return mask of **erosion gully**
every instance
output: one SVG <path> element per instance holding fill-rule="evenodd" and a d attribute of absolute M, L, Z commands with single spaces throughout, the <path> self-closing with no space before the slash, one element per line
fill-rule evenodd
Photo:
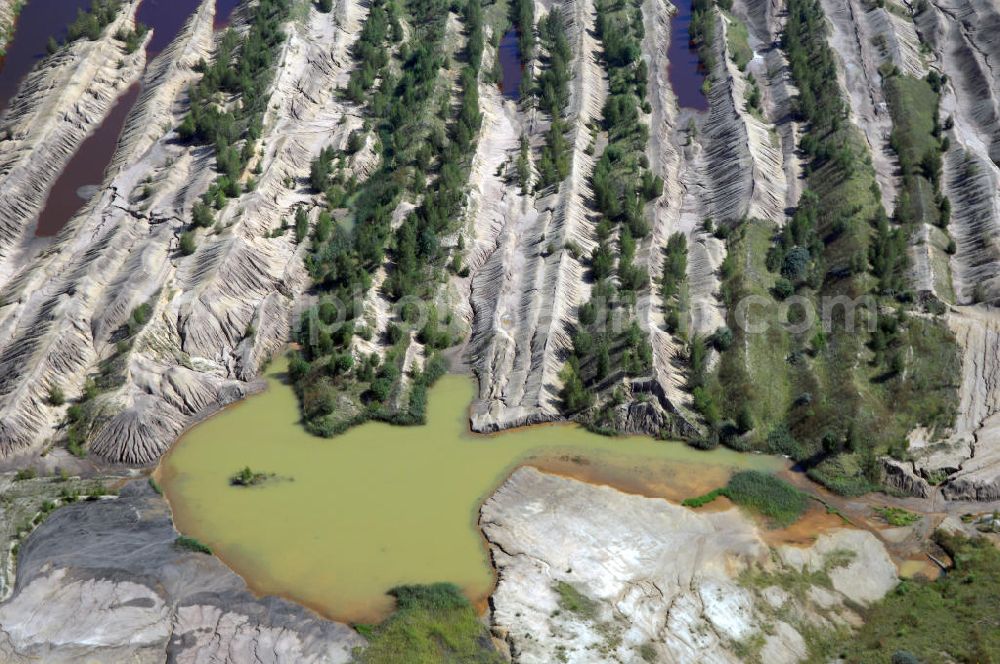
<path fill-rule="evenodd" d="M 55 236 L 95 193 L 112 158 L 124 124 L 141 91 L 140 84 L 129 88 L 118 100 L 106 118 L 80 146 L 54 184 L 39 216 L 36 233 L 38 237 Z M 29 0 L 19 15 L 13 40 L 8 46 L 7 56 L 0 62 L 0 112 L 4 109 L 15 94 L 21 81 L 46 54 L 46 47 L 49 37 L 64 38 L 67 26 L 81 9 L 89 6 L 91 0 Z M 148 62 L 167 47 L 200 4 L 200 0 L 143 0 L 137 12 L 137 21 L 150 27 L 154 31 L 147 46 Z M 226 25 L 231 13 L 241 0 L 217 0 L 215 25 L 220 28 Z"/>

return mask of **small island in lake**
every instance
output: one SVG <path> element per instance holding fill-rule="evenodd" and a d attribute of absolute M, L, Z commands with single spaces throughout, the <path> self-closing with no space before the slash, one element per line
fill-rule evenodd
<path fill-rule="evenodd" d="M 231 486 L 247 487 L 260 485 L 266 481 L 275 477 L 274 473 L 267 473 L 252 470 L 249 466 L 246 466 L 234 474 L 230 477 L 229 482 Z"/>

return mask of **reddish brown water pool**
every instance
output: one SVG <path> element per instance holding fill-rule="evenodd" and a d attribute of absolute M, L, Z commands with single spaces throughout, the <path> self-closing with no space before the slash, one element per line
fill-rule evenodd
<path fill-rule="evenodd" d="M 46 47 L 49 37 L 60 39 L 64 37 L 68 25 L 76 15 L 79 8 L 89 6 L 91 0 L 30 0 L 21 10 L 16 23 L 13 39 L 6 46 L 6 54 L 0 58 L 0 111 L 4 110 L 15 94 L 22 79 L 46 53 Z"/>
<path fill-rule="evenodd" d="M 147 54 L 150 59 L 164 50 L 179 32 L 189 17 L 199 6 L 201 0 L 142 0 L 136 15 L 137 21 L 153 28 L 153 35 L 147 47 Z M 219 2 L 225 5 L 225 0 Z"/>
<path fill-rule="evenodd" d="M 87 202 L 102 180 L 106 169 L 112 158 L 124 124 L 140 92 L 140 86 L 136 83 L 116 103 L 112 110 L 102 123 L 82 144 L 55 182 L 39 218 L 35 236 L 47 237 L 56 235 Z M 147 46 L 147 56 L 150 60 L 167 47 L 200 4 L 200 0 L 143 0 L 137 12 L 137 21 L 151 28 L 154 32 Z M 217 10 L 228 16 L 239 0 L 218 0 Z"/>
<path fill-rule="evenodd" d="M 54 184 L 39 217 L 36 236 L 46 237 L 55 236 L 89 199 L 95 186 L 99 185 L 104 171 L 112 157 L 125 120 L 139 94 L 140 86 L 137 82 L 119 99 L 105 120 L 81 145 Z"/>

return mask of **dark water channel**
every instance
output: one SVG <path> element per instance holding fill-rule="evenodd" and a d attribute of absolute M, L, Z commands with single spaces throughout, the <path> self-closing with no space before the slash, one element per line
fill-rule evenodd
<path fill-rule="evenodd" d="M 214 23 L 214 27 L 217 29 L 227 26 L 233 11 L 243 0 L 216 0 L 216 10 Z"/>
<path fill-rule="evenodd" d="M 505 98 L 516 100 L 520 99 L 523 73 L 523 66 L 521 60 L 519 46 L 519 32 L 512 27 L 503 36 L 499 46 L 498 53 L 502 71 L 501 88 L 502 93 Z"/>
<path fill-rule="evenodd" d="M 36 232 L 37 237 L 48 237 L 56 235 L 96 192 L 103 177 L 103 173 L 113 156 L 124 122 L 137 98 L 141 87 L 139 83 L 135 83 L 118 99 L 109 114 L 98 128 L 86 138 L 57 179 L 51 190 L 39 217 Z"/>
<path fill-rule="evenodd" d="M 697 53 L 690 43 L 690 27 L 692 15 L 692 0 L 674 0 L 677 11 L 671 22 L 671 37 L 668 52 L 670 82 L 678 101 L 679 106 L 703 111 L 708 109 L 708 101 L 701 89 L 706 76 L 700 65 Z"/>

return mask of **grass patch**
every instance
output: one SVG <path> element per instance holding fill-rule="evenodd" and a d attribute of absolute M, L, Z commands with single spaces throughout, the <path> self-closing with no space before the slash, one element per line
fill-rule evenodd
<path fill-rule="evenodd" d="M 793 523 L 802 515 L 808 505 L 808 496 L 781 479 L 758 471 L 741 471 L 731 477 L 725 489 L 727 497 L 737 504 L 763 515 L 773 527 L 784 527 Z"/>
<path fill-rule="evenodd" d="M 809 505 L 809 497 L 788 483 L 774 476 L 754 470 L 744 470 L 733 475 L 726 486 L 724 495 L 736 504 L 761 514 L 775 527 L 782 528 L 796 522 Z"/>
<path fill-rule="evenodd" d="M 378 627 L 356 626 L 369 640 L 369 647 L 354 656 L 358 664 L 394 664 L 400 662 L 416 664 L 435 664 L 439 662 L 459 662 L 473 664 L 501 664 L 504 660 L 493 647 L 487 627 L 478 620 L 474 609 L 455 585 L 446 583 L 422 586 L 401 586 L 389 591 L 396 600 L 396 612 Z"/>
<path fill-rule="evenodd" d="M 938 106 L 938 95 L 927 81 L 909 76 L 892 76 L 886 80 L 885 91 L 893 122 L 893 141 L 901 160 L 914 165 L 918 164 L 927 152 L 939 150 L 938 140 L 933 136 L 935 125 L 935 110 Z"/>
<path fill-rule="evenodd" d="M 848 567 L 856 558 L 856 552 L 849 549 L 837 549 L 825 555 L 824 564 L 824 570 L 827 572 L 839 568 Z"/>
<path fill-rule="evenodd" d="M 786 591 L 794 598 L 800 602 L 806 602 L 811 588 L 815 586 L 832 590 L 832 582 L 829 577 L 826 564 L 823 569 L 813 570 L 806 568 L 798 570 L 777 566 L 772 570 L 765 570 L 761 568 L 752 568 L 742 573 L 739 579 L 740 586 L 761 590 L 772 586 L 776 586 Z"/>
<path fill-rule="evenodd" d="M 174 542 L 175 546 L 194 552 L 212 555 L 212 549 L 198 540 L 191 537 L 181 535 L 176 538 Z"/>
<path fill-rule="evenodd" d="M 795 522 L 807 508 L 809 499 L 807 495 L 786 482 L 772 475 L 752 470 L 735 473 L 725 487 L 721 487 L 701 496 L 686 499 L 681 503 L 687 507 L 697 508 L 707 504 L 724 495 L 737 504 L 764 516 L 772 527 L 785 527 Z"/>
<path fill-rule="evenodd" d="M 874 508 L 874 511 L 882 517 L 890 526 L 897 527 L 903 527 L 911 525 L 915 523 L 921 519 L 920 515 L 913 513 L 901 508 L 891 507 L 884 507 L 880 508 Z"/>
<path fill-rule="evenodd" d="M 955 303 L 954 286 L 950 269 L 950 260 L 951 252 L 955 251 L 954 241 L 949 237 L 946 230 L 938 227 L 929 227 L 928 230 L 931 267 L 933 271 L 935 291 L 939 298 L 948 303 Z"/>
<path fill-rule="evenodd" d="M 748 30 L 745 24 L 737 18 L 727 13 L 726 16 L 729 22 L 726 30 L 728 49 L 731 57 L 733 61 L 741 71 L 744 71 L 747 65 L 753 57 L 753 51 L 750 47 L 748 41 Z"/>
<path fill-rule="evenodd" d="M 902 580 L 896 589 L 868 610 L 864 626 L 837 644 L 837 649 L 828 651 L 828 659 L 841 659 L 848 662 L 892 662 L 899 661 L 938 662 L 996 662 L 1000 647 L 1000 610 L 997 603 L 1000 592 L 1000 552 L 986 539 L 967 539 L 960 536 L 947 536 L 939 533 L 934 537 L 955 561 L 953 568 L 933 582 L 916 579 Z M 908 653 L 912 657 L 904 659 L 902 653 Z"/>
<path fill-rule="evenodd" d="M 924 223 L 943 227 L 947 225 L 950 215 L 950 203 L 940 190 L 942 163 L 941 153 L 948 143 L 939 120 L 940 78 L 919 79 L 909 76 L 894 75 L 887 78 L 884 87 L 893 122 L 890 142 L 899 159 L 903 185 L 898 197 L 894 215 L 897 222 L 904 225 L 920 224 Z"/>
<path fill-rule="evenodd" d="M 559 581 L 554 587 L 555 592 L 559 595 L 559 605 L 561 609 L 578 615 L 582 618 L 589 620 L 594 620 L 597 616 L 597 603 L 592 600 L 581 593 L 572 585 L 563 581 Z"/>

